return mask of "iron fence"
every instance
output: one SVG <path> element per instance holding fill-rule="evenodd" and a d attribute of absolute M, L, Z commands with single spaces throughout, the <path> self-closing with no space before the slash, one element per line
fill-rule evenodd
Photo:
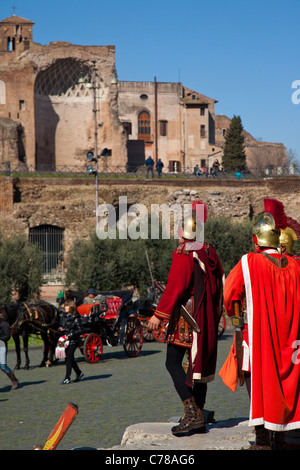
<path fill-rule="evenodd" d="M 184 167 L 179 171 L 171 171 L 167 168 L 164 168 L 160 176 L 154 167 L 153 172 L 153 177 L 170 178 L 207 178 L 250 179 L 272 177 L 287 177 L 300 175 L 300 165 L 296 164 L 291 164 L 287 166 L 268 166 L 264 168 L 247 168 L 241 171 L 224 169 L 214 172 L 212 168 L 207 171 L 200 170 L 198 175 L 194 173 L 194 167 Z M 41 176 L 66 177 L 93 177 L 95 173 L 88 172 L 85 165 L 62 165 L 52 166 L 46 165 L 44 166 L 40 165 L 37 169 L 32 166 L 27 167 L 23 164 L 17 165 L 11 165 L 3 162 L 0 166 L 0 175 L 11 176 L 26 176 L 37 177 Z M 145 165 L 139 166 L 131 166 L 127 165 L 121 166 L 104 166 L 98 163 L 98 177 L 101 178 L 151 178 L 152 174 Z"/>

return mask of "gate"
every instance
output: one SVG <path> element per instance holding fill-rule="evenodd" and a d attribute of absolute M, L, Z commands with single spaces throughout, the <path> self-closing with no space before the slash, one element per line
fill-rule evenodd
<path fill-rule="evenodd" d="M 53 282 L 62 280 L 64 263 L 64 229 L 55 226 L 47 225 L 41 225 L 30 229 L 29 236 L 30 243 L 35 243 L 39 245 L 44 254 L 43 259 L 43 263 L 44 281 Z"/>

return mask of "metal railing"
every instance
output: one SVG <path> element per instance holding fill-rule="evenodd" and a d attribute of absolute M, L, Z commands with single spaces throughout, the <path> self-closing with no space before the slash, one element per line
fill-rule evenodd
<path fill-rule="evenodd" d="M 181 171 L 171 171 L 167 168 L 164 168 L 160 176 L 162 178 L 202 178 L 247 179 L 300 176 L 300 165 L 293 164 L 286 166 L 269 166 L 265 168 L 248 168 L 240 172 L 230 170 L 222 169 L 215 172 L 212 168 L 207 171 L 200 170 L 198 176 L 194 172 L 194 167 L 186 167 L 181 169 Z M 23 177 L 29 176 L 32 177 L 43 177 L 47 176 L 52 177 L 94 177 L 94 174 L 88 172 L 85 165 L 64 165 L 52 167 L 48 165 L 40 166 L 36 169 L 31 166 L 27 167 L 23 164 L 17 165 L 10 165 L 4 163 L 0 165 L 0 175 L 8 176 Z M 98 163 L 98 178 L 152 178 L 152 172 L 148 170 L 145 165 L 139 166 L 131 166 L 127 165 L 121 166 L 107 166 L 103 167 Z M 160 174 L 153 168 L 153 177 L 158 178 Z"/>

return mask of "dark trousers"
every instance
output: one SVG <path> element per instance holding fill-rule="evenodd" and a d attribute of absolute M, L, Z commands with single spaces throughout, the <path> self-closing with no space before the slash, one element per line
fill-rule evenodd
<path fill-rule="evenodd" d="M 77 345 L 71 343 L 66 349 L 66 374 L 65 379 L 70 379 L 72 369 L 72 367 L 78 377 L 81 372 L 75 360 L 74 356 Z"/>
<path fill-rule="evenodd" d="M 167 346 L 166 367 L 173 381 L 175 389 L 177 392 L 181 400 L 184 401 L 194 396 L 196 402 L 201 409 L 203 409 L 205 403 L 207 390 L 207 383 L 195 382 L 193 388 L 188 387 L 185 382 L 186 378 L 186 373 L 183 368 L 182 363 L 185 354 L 187 350 L 185 347 L 179 346 L 169 343 Z"/>

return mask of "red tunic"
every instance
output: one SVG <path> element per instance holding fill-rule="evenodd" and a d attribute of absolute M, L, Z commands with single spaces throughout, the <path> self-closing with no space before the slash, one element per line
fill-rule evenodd
<path fill-rule="evenodd" d="M 169 342 L 187 347 L 192 346 L 190 357 L 190 368 L 187 378 L 187 383 L 190 387 L 195 379 L 205 382 L 213 380 L 216 366 L 217 348 L 217 333 L 222 304 L 223 282 L 223 269 L 217 254 L 212 245 L 206 244 L 198 250 L 197 242 L 189 242 L 179 250 L 175 250 L 166 288 L 155 313 L 158 318 L 166 320 L 172 325 L 172 320 L 176 320 L 175 328 L 170 330 Z M 200 333 L 192 332 L 189 328 L 189 337 L 185 336 L 181 328 L 181 321 L 178 314 L 178 307 L 184 303 L 194 294 L 194 318 L 200 328 Z"/>
<path fill-rule="evenodd" d="M 288 265 L 281 269 L 260 253 L 250 253 L 244 256 L 231 272 L 225 282 L 224 299 L 225 308 L 228 315 L 233 315 L 233 300 L 241 300 L 245 294 L 248 320 L 250 365 L 251 365 L 251 396 L 249 424 L 253 426 L 263 424 L 268 430 L 281 431 L 295 429 L 300 427 L 300 360 L 297 355 L 300 342 L 300 273 L 299 264 L 293 258 L 288 257 Z"/>
<path fill-rule="evenodd" d="M 178 311 L 181 304 L 185 304 L 193 294 L 194 290 L 194 284 L 193 280 L 194 266 L 192 251 L 186 256 L 183 251 L 179 252 L 177 248 L 173 254 L 171 266 L 166 287 L 164 292 L 155 312 L 155 316 L 170 323 L 174 322 L 168 330 L 168 342 L 190 348 L 192 341 L 192 332 L 183 319 L 179 315 Z M 176 315 L 175 321 L 173 320 Z"/>

